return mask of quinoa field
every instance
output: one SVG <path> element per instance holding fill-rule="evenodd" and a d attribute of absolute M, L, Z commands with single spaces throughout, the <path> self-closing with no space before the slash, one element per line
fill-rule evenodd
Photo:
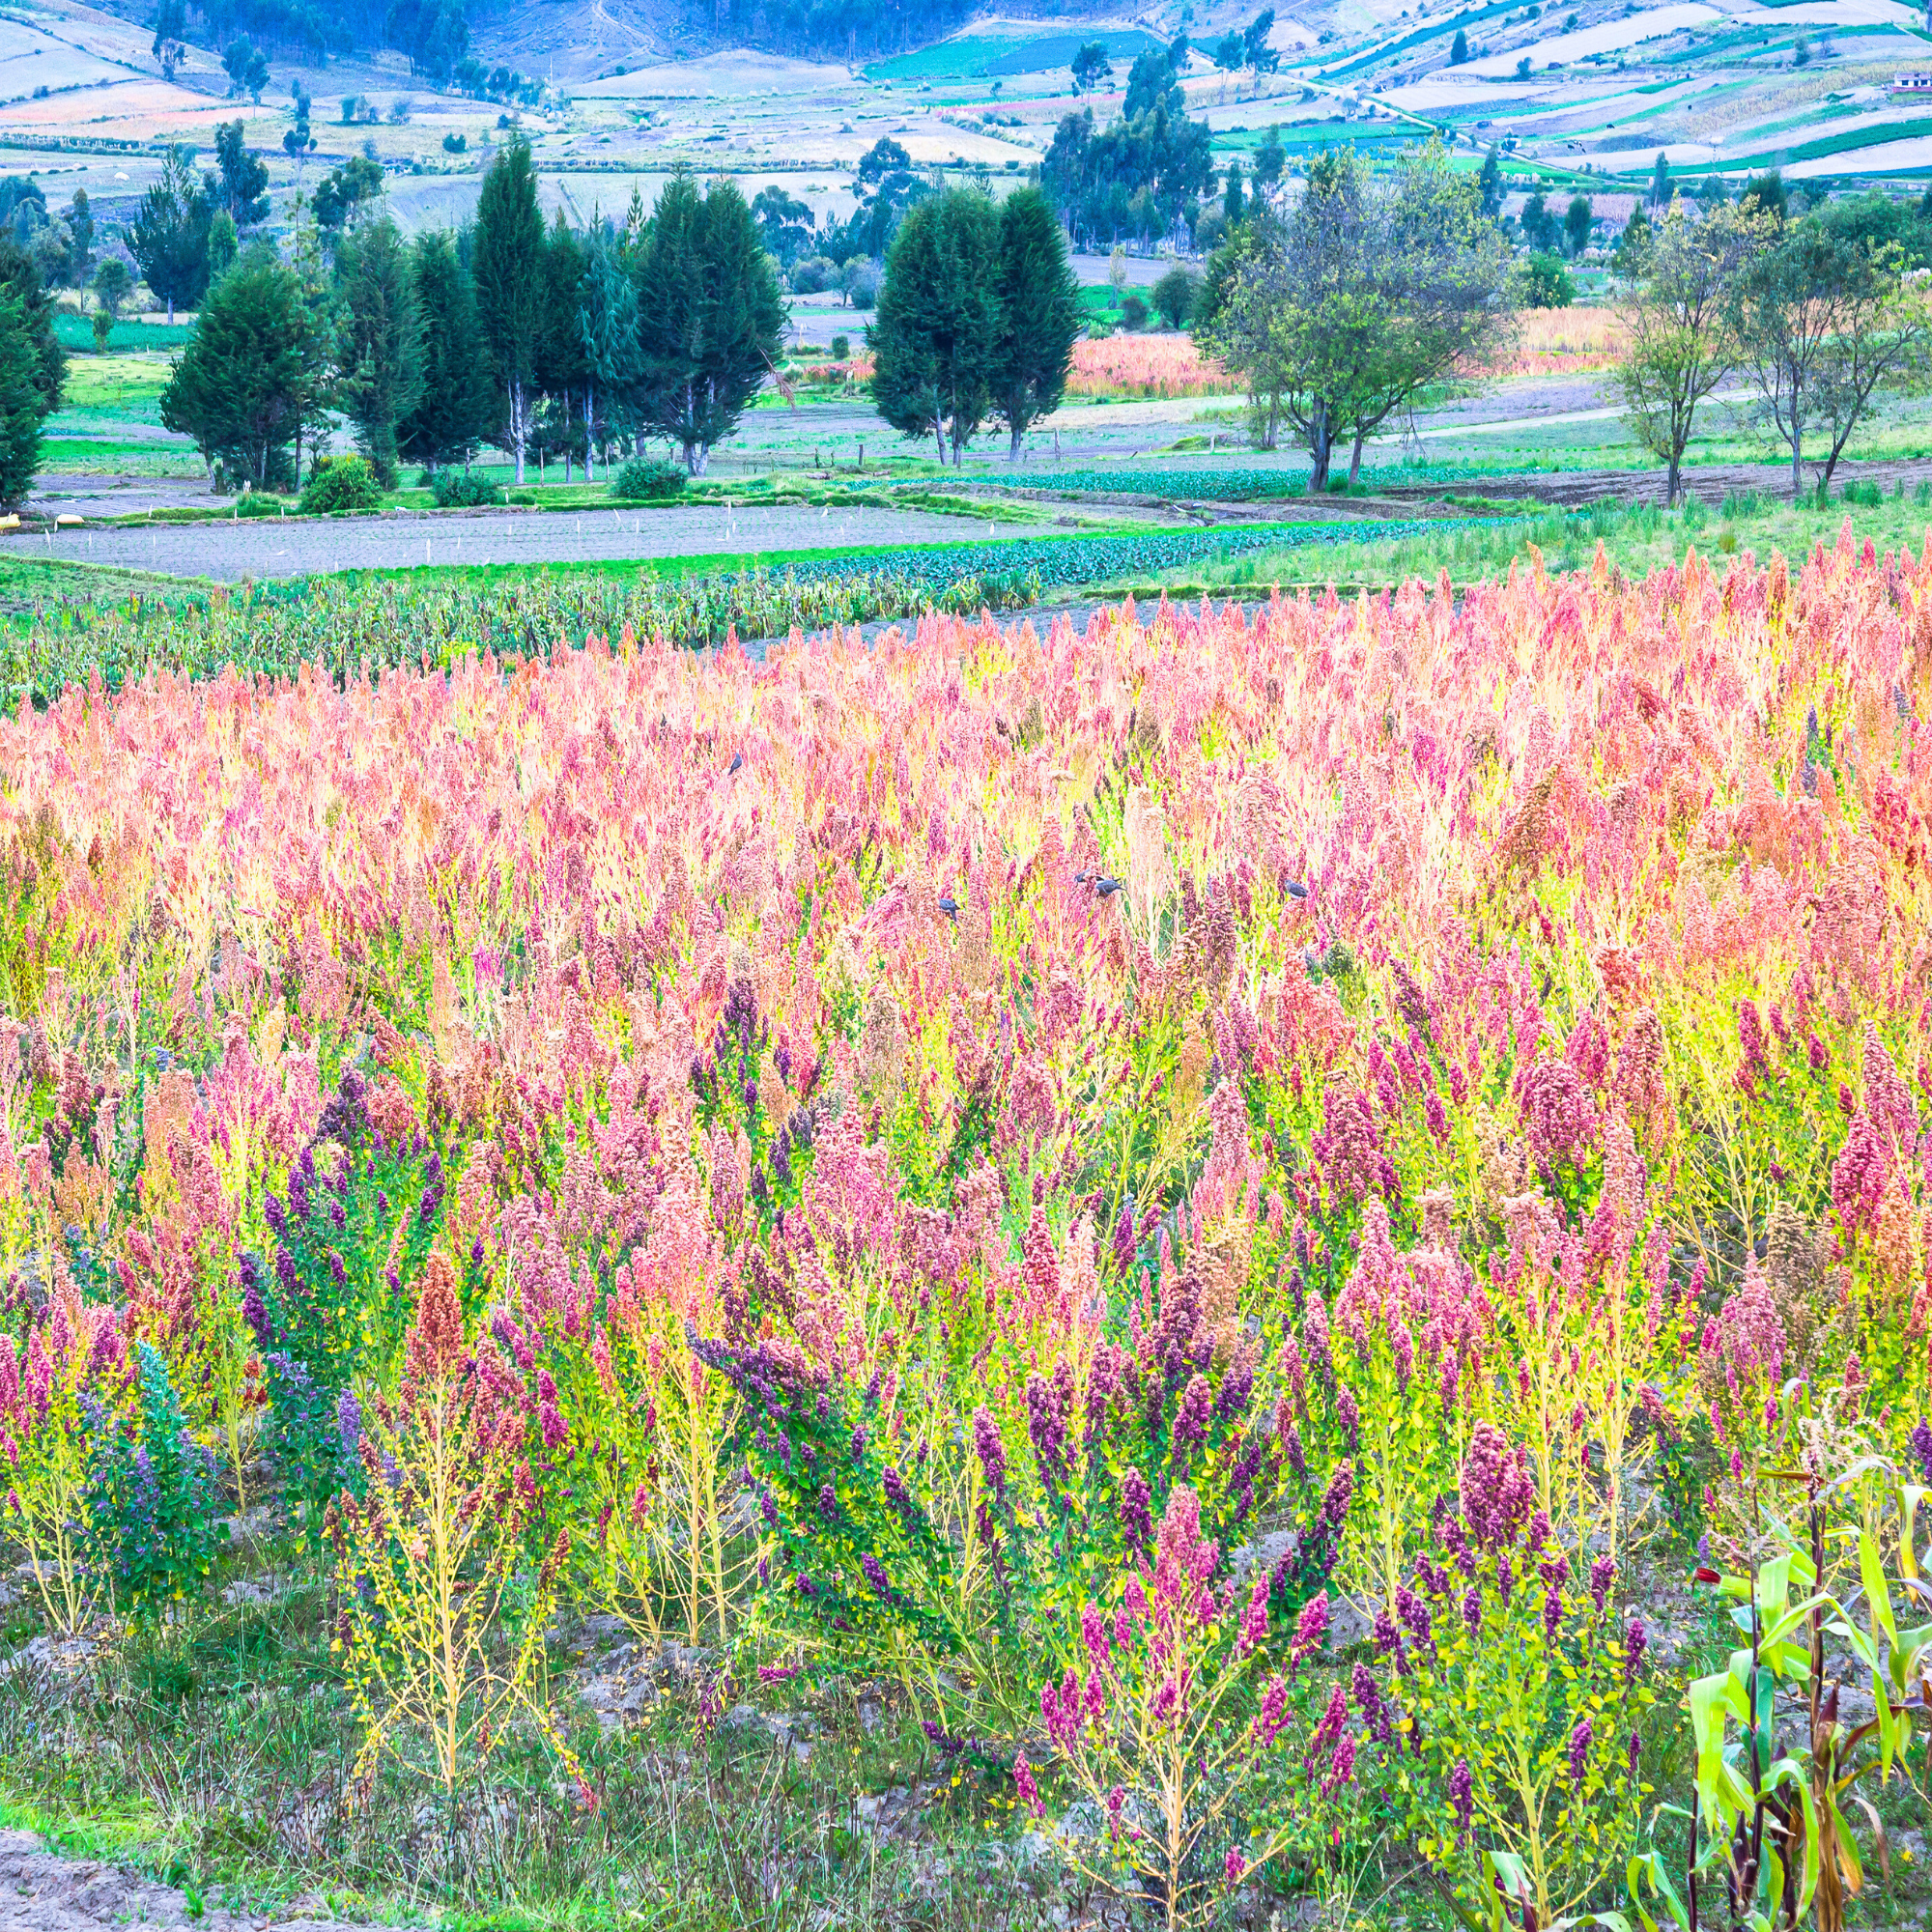
<path fill-rule="evenodd" d="M 1850 524 L 1808 555 L 1550 570 L 1538 553 L 1477 583 L 1102 605 L 1083 623 L 934 605 L 867 643 L 834 611 L 763 655 L 680 649 L 654 612 L 552 593 L 483 637 L 426 587 L 173 607 L 33 625 L 0 738 L 0 1529 L 13 1548 L 0 1679 L 0 1821 L 14 1889 L 57 1932 L 120 1917 L 696 1927 L 1388 1924 L 1520 1928 L 1918 1923 L 1928 1785 L 1922 1498 L 1932 1480 L 1927 856 L 1932 546 L 1879 549 Z M 318 649 L 353 623 L 423 648 Z"/>

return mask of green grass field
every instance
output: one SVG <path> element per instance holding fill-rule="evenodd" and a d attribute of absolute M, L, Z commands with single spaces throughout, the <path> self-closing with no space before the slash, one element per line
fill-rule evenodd
<path fill-rule="evenodd" d="M 147 351 L 106 355 L 70 355 L 62 410 L 48 421 L 47 434 L 57 436 L 64 431 L 96 430 L 110 424 L 140 424 L 160 428 L 159 398 L 171 375 L 171 358 L 157 352 Z"/>

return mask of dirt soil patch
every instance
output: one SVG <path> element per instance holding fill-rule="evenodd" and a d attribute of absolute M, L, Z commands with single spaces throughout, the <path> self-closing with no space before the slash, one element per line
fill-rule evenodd
<path fill-rule="evenodd" d="M 1028 534 L 1026 527 L 937 514 L 878 509 L 746 508 L 703 507 L 560 512 L 510 511 L 218 522 L 178 526 L 81 527 L 45 536 L 10 538 L 52 558 L 231 582 L 299 577 L 348 569 L 404 568 L 420 565 L 546 564 L 976 541 Z"/>
<path fill-rule="evenodd" d="M 279 1915 L 242 1916 L 101 1861 L 69 1859 L 49 1853 L 38 1833 L 22 1831 L 0 1831 L 0 1932 L 115 1932 L 131 1922 L 161 1932 L 251 1932 L 273 1925 L 281 1932 L 342 1932 L 341 1922 L 319 1913 L 317 1901 L 301 1900 Z"/>

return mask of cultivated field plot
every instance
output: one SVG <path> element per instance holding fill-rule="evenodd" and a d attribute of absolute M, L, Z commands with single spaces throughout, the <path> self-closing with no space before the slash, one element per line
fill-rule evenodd
<path fill-rule="evenodd" d="M 667 510 L 502 511 L 462 516 L 277 520 L 69 530 L 51 539 L 22 538 L 14 541 L 69 560 L 225 581 L 309 576 L 339 568 L 379 569 L 432 564 L 476 566 L 736 554 L 856 546 L 876 547 L 952 542 L 962 535 L 959 519 L 891 510 L 694 507 Z M 985 537 L 997 540 L 1002 526 L 986 525 Z"/>
<path fill-rule="evenodd" d="M 8 1627 L 26 1661 L 0 1676 L 0 1779 L 35 1825 L 105 1818 L 201 1912 L 326 1890 L 351 1920 L 428 1899 L 468 1915 L 628 1916 L 841 1925 L 1260 1922 L 1365 1883 L 1406 1924 L 1447 1894 L 1474 1918 L 1531 1832 L 1520 1891 L 1541 1922 L 1626 1909 L 1694 1860 L 1668 1790 L 1748 1814 L 1755 1797 L 1711 1771 L 1685 1707 L 1728 1711 L 1738 1625 L 1789 1614 L 1800 1561 L 1821 1645 L 1776 1652 L 1783 1696 L 1912 1704 L 1925 1634 L 1867 1648 L 1857 1605 L 1905 1597 L 1932 1448 L 1924 1286 L 1922 806 L 1932 548 L 1878 548 L 1850 526 L 1803 565 L 1688 556 L 1638 580 L 1608 563 L 1367 597 L 1107 606 L 1078 628 L 934 613 L 901 632 L 698 657 L 552 594 L 510 588 L 485 656 L 445 592 L 326 589 L 312 636 L 384 639 L 389 662 L 148 671 L 0 719 L 1 987 L 27 1038 L 10 1086 L 5 1525 L 35 1557 Z M 1844 1820 L 1873 1924 L 1913 1923 L 1928 1903 L 1918 1841 L 1919 1757 L 1862 1739 L 1874 1808 Z M 1812 1466 L 1818 1517 L 1766 1520 L 1765 1491 Z M 97 633 L 128 641 L 191 620 L 129 603 Z M 191 621 L 245 629 L 253 600 L 219 593 Z M 99 1895 L 165 1915 L 172 1898 L 112 1880 Z"/>

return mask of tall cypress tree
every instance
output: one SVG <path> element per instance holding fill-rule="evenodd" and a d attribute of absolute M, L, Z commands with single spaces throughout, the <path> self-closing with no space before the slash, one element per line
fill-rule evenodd
<path fill-rule="evenodd" d="M 933 435 L 944 463 L 950 439 L 954 465 L 992 406 L 991 386 L 1002 326 L 1000 217 L 986 195 L 956 188 L 921 203 L 906 215 L 892 245 L 876 319 L 867 332 L 876 359 L 871 394 L 882 416 L 910 439 Z"/>
<path fill-rule="evenodd" d="M 729 182 L 715 182 L 701 197 L 690 174 L 680 170 L 666 186 L 643 240 L 638 270 L 642 425 L 678 443 L 690 473 L 702 474 L 711 447 L 731 431 L 775 363 L 788 311 L 744 195 Z"/>
<path fill-rule="evenodd" d="M 36 382 L 38 362 L 32 332 L 18 298 L 10 288 L 0 285 L 0 509 L 11 509 L 23 499 L 38 469 L 44 412 Z"/>
<path fill-rule="evenodd" d="M 570 481 L 570 464 L 578 440 L 574 432 L 577 394 L 584 364 L 580 322 L 585 263 L 583 246 L 558 208 L 550 232 L 545 254 L 546 301 L 538 381 L 554 415 L 547 441 L 563 455 L 566 482 Z"/>
<path fill-rule="evenodd" d="M 68 217 L 71 240 L 69 286 L 79 289 L 84 286 L 94 265 L 93 249 L 96 227 L 88 195 L 84 188 L 77 188 L 72 196 Z"/>
<path fill-rule="evenodd" d="M 128 235 L 128 244 L 151 290 L 165 302 L 171 325 L 177 306 L 196 307 L 209 285 L 208 241 L 213 213 L 211 203 L 194 172 L 192 151 L 179 146 L 171 147 L 160 177 L 148 190 Z"/>
<path fill-rule="evenodd" d="M 366 224 L 338 243 L 337 262 L 340 300 L 337 357 L 339 399 L 355 429 L 356 440 L 384 489 L 396 487 L 399 425 L 417 405 L 423 390 L 422 326 L 415 301 L 408 253 L 392 220 Z"/>
<path fill-rule="evenodd" d="M 44 418 L 60 407 L 67 366 L 67 356 L 54 331 L 55 304 L 35 259 L 9 235 L 0 235 L 0 298 L 11 296 L 17 302 L 32 360 L 32 379 L 41 416 Z"/>
<path fill-rule="evenodd" d="M 1063 233 L 1042 192 L 1025 187 L 1011 194 L 1001 209 L 998 290 L 1001 317 L 990 380 L 994 413 L 1010 431 L 1009 458 L 1017 459 L 1026 428 L 1059 407 L 1079 328 L 1077 284 L 1068 266 Z"/>
<path fill-rule="evenodd" d="M 291 268 L 297 283 L 297 312 L 301 337 L 301 372 L 298 388 L 298 417 L 293 469 L 299 482 L 303 442 L 318 453 L 326 446 L 332 430 L 332 356 L 336 327 L 337 288 L 327 258 L 325 235 L 312 213 L 299 221 L 292 238 Z"/>
<path fill-rule="evenodd" d="M 219 458 L 262 488 L 291 480 L 287 453 L 300 424 L 306 388 L 312 378 L 313 336 L 297 273 L 277 261 L 271 247 L 258 243 L 210 292 L 196 322 L 194 334 L 161 396 L 160 414 L 165 427 L 190 436 L 208 460 Z"/>
<path fill-rule="evenodd" d="M 505 406 L 504 441 L 514 457 L 517 483 L 523 483 L 547 306 L 546 236 L 537 202 L 534 173 L 528 144 L 521 137 L 513 139 L 486 173 L 480 193 L 471 255 L 478 312 Z"/>
<path fill-rule="evenodd" d="M 459 263 L 453 238 L 445 231 L 430 231 L 417 236 L 411 257 L 412 283 L 422 328 L 422 384 L 417 401 L 398 424 L 398 447 L 406 456 L 433 468 L 468 461 L 493 429 L 497 400 L 488 373 L 488 352 L 478 317 L 473 288 Z"/>
<path fill-rule="evenodd" d="M 582 353 L 583 410 L 588 449 L 607 446 L 640 376 L 639 322 L 635 290 L 619 260 L 616 247 L 600 238 L 588 248 L 578 324 Z"/>

